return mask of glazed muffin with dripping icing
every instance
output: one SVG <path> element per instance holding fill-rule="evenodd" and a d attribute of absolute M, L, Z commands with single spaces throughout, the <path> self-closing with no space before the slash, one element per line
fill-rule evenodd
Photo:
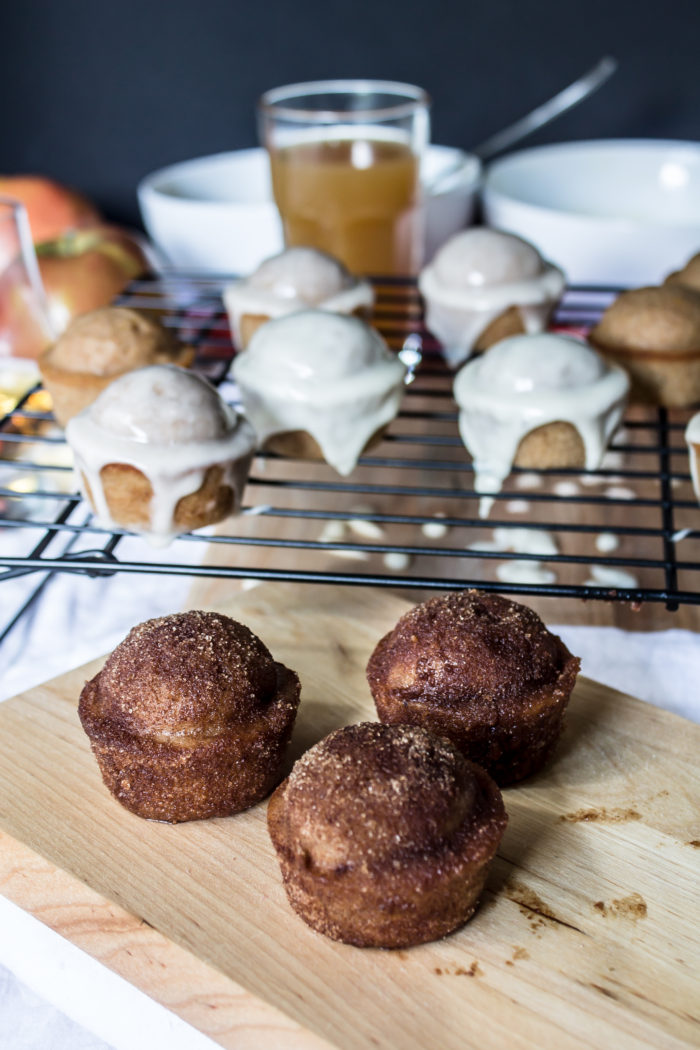
<path fill-rule="evenodd" d="M 630 382 L 624 369 L 607 362 L 587 344 L 573 338 L 545 333 L 540 335 L 512 337 L 497 344 L 480 357 L 464 365 L 454 380 L 454 395 L 459 408 L 459 428 L 462 439 L 474 462 L 475 491 L 483 495 L 482 517 L 490 511 L 491 496 L 499 491 L 514 465 L 529 469 L 597 469 L 623 414 Z"/>
<path fill-rule="evenodd" d="M 95 402 L 67 424 L 66 438 L 74 454 L 76 471 L 84 495 L 102 524 L 141 533 L 156 547 L 168 543 L 175 535 L 220 521 L 238 511 L 256 441 L 252 426 L 226 403 L 207 379 L 172 365 L 157 365 L 126 374 L 110 384 Z"/>
<path fill-rule="evenodd" d="M 623 292 L 608 308 L 590 334 L 590 341 L 605 357 L 626 369 L 632 381 L 631 395 L 633 400 L 658 404 L 669 407 L 687 407 L 700 401 L 700 293 L 680 283 L 669 283 L 659 287 L 646 287 Z"/>
<path fill-rule="evenodd" d="M 368 320 L 374 301 L 374 293 L 368 281 L 355 278 L 340 261 L 325 253 L 311 247 L 292 247 L 264 261 L 252 275 L 227 286 L 223 295 L 235 343 L 239 349 L 245 349 L 256 330 L 270 319 L 312 308 L 342 314 L 352 314 Z"/>
<path fill-rule="evenodd" d="M 240 390 L 243 406 L 264 448 L 299 458 L 324 459 L 342 476 L 351 473 L 363 451 L 378 441 L 397 413 L 403 396 L 406 368 L 373 328 L 356 318 L 317 310 L 297 313 L 271 321 L 256 332 L 246 352 L 237 356 L 230 371 Z"/>
<path fill-rule="evenodd" d="M 472 228 L 459 233 L 446 242 L 419 277 L 419 287 L 426 305 L 426 325 L 441 343 L 447 362 L 454 367 L 470 357 L 474 350 L 484 350 L 503 339 L 516 334 L 541 332 L 546 328 L 553 310 L 564 289 L 564 275 L 560 269 L 544 260 L 533 245 L 517 236 L 490 228 Z"/>
<path fill-rule="evenodd" d="M 263 642 L 245 626 L 219 613 L 190 611 L 147 621 L 135 627 L 108 658 L 102 670 L 82 688 L 78 714 L 100 769 L 105 786 L 121 804 L 139 816 L 160 821 L 175 822 L 227 816 L 248 808 L 265 798 L 280 780 L 284 752 L 291 736 L 301 691 L 297 674 L 273 659 Z"/>
<path fill-rule="evenodd" d="M 194 349 L 178 345 L 170 332 L 155 319 L 130 308 L 110 306 L 91 311 L 75 318 L 58 340 L 43 353 L 38 362 L 44 385 L 52 397 L 54 416 L 61 426 L 65 427 L 69 420 L 90 405 L 108 385 L 120 376 L 136 369 L 157 364 L 171 364 L 189 367 L 194 359 Z"/>
<path fill-rule="evenodd" d="M 666 285 L 679 285 L 690 289 L 700 293 L 700 252 L 697 252 L 686 264 L 683 268 L 668 275 L 663 283 Z"/>
<path fill-rule="evenodd" d="M 521 780 L 540 769 L 551 753 L 561 732 L 564 712 L 573 689 L 580 663 L 530 608 L 495 594 L 467 590 L 436 597 L 408 611 L 376 647 L 368 663 L 367 676 L 380 720 L 385 723 L 418 725 L 451 739 L 467 758 L 483 767 L 502 786 Z"/>
<path fill-rule="evenodd" d="M 402 948 L 438 939 L 461 927 L 474 913 L 490 865 L 508 821 L 498 787 L 482 769 L 465 759 L 452 743 L 420 727 L 364 723 L 336 730 L 308 751 L 295 765 L 290 775 L 274 793 L 268 805 L 268 830 L 277 853 L 289 904 L 310 927 L 331 938 L 360 947 Z"/>

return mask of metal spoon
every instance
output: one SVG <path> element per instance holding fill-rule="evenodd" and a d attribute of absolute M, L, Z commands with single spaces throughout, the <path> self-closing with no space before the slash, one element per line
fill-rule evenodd
<path fill-rule="evenodd" d="M 595 66 L 550 99 L 511 125 L 487 139 L 469 152 L 484 162 L 509 148 L 514 144 L 550 122 L 588 97 L 606 82 L 619 66 L 615 57 L 603 56 Z M 440 187 L 451 179 L 462 166 L 463 161 L 459 160 L 438 174 L 433 182 L 429 184 L 429 191 L 433 194 L 440 191 Z"/>

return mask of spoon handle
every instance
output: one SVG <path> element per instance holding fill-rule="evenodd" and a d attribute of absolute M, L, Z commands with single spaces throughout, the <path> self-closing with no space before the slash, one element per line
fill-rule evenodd
<path fill-rule="evenodd" d="M 582 101 L 599 88 L 616 70 L 618 66 L 617 60 L 610 56 L 605 56 L 590 70 L 547 101 L 511 125 L 492 136 L 470 151 L 485 161 L 506 150 L 516 142 L 537 130 Z"/>

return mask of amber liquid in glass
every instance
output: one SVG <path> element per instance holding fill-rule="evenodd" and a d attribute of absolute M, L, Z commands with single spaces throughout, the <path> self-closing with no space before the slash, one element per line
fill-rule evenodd
<path fill-rule="evenodd" d="M 271 167 L 274 196 L 282 218 L 287 246 L 307 245 L 326 251 L 338 258 L 355 274 L 414 274 L 421 266 L 422 232 L 418 202 L 418 159 L 406 144 L 388 141 L 359 139 L 302 143 L 271 152 Z"/>

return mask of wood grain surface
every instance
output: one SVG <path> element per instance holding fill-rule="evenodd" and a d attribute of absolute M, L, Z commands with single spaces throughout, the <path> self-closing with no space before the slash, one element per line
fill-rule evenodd
<path fill-rule="evenodd" d="M 288 908 L 265 826 L 265 804 L 237 817 L 176 826 L 143 822 L 120 807 L 103 788 L 76 714 L 78 692 L 96 663 L 0 705 L 0 876 L 3 892 L 227 1046 L 479 1048 L 676 1047 L 700 1045 L 697 1015 L 699 799 L 697 761 L 700 727 L 584 679 L 576 688 L 558 755 L 544 773 L 504 793 L 510 822 L 476 917 L 461 931 L 439 943 L 399 952 L 361 950 L 333 943 L 307 929 Z M 363 673 L 367 657 L 381 634 L 391 627 L 406 604 L 387 591 L 264 585 L 218 605 L 250 625 L 280 659 L 300 671 L 303 699 L 289 761 L 331 729 L 374 714 Z"/>

